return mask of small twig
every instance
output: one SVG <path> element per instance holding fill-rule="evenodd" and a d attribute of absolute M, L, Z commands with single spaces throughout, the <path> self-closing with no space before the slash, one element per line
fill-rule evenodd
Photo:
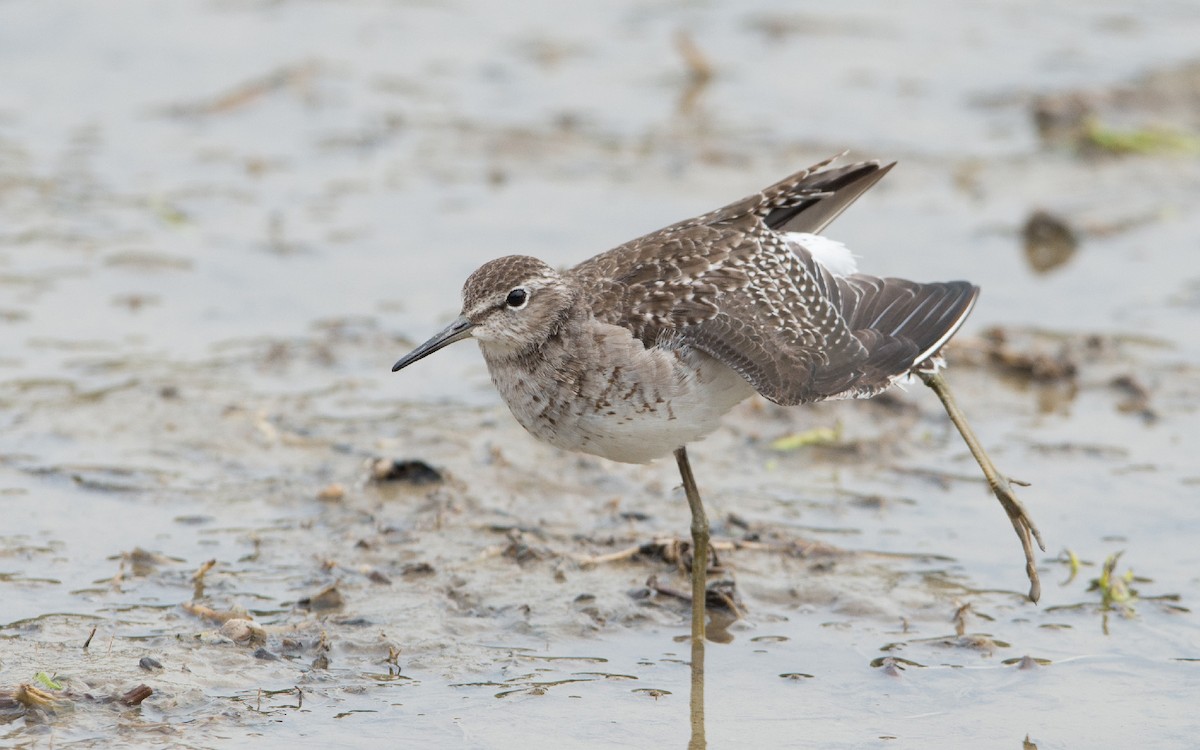
<path fill-rule="evenodd" d="M 686 31 L 680 30 L 675 36 L 675 45 L 684 62 L 687 69 L 687 80 L 677 108 L 681 114 L 688 114 L 694 109 L 695 105 L 701 94 L 714 76 L 714 69 L 693 39 Z"/>
<path fill-rule="evenodd" d="M 972 610 L 972 604 L 969 602 L 964 604 L 959 605 L 953 616 L 952 621 L 954 622 L 956 635 L 960 638 L 966 633 L 967 619 Z"/>
<path fill-rule="evenodd" d="M 317 62 L 306 62 L 281 68 L 236 86 L 208 99 L 189 103 L 171 105 L 164 110 L 166 115 L 181 117 L 192 117 L 226 113 L 245 106 L 266 95 L 290 87 L 296 87 L 307 84 L 319 70 Z"/>
<path fill-rule="evenodd" d="M 634 545 L 610 553 L 576 558 L 576 562 L 583 567 L 624 561 L 635 557 L 640 554 L 651 556 L 655 555 L 655 550 L 680 545 L 684 540 L 667 537 L 660 537 L 647 542 Z M 715 558 L 716 552 L 726 552 L 740 549 L 747 543 L 740 541 L 711 541 L 708 545 Z"/>
<path fill-rule="evenodd" d="M 692 602 L 695 600 L 690 595 L 665 585 L 659 583 L 656 576 L 652 576 L 646 581 L 646 586 L 657 593 L 677 599 L 686 602 Z"/>
<path fill-rule="evenodd" d="M 195 582 L 201 581 L 207 572 L 211 570 L 217 563 L 216 559 L 214 558 L 203 563 L 192 576 L 192 580 Z"/>
<path fill-rule="evenodd" d="M 637 544 L 617 551 L 600 555 L 590 556 L 579 559 L 578 562 L 581 566 L 591 566 L 627 560 L 636 556 L 642 550 L 643 544 Z"/>
<path fill-rule="evenodd" d="M 139 705 L 147 698 L 153 694 L 153 690 L 148 686 L 144 684 L 140 684 L 122 695 L 118 700 L 123 704 L 130 707 Z"/>
<path fill-rule="evenodd" d="M 82 647 L 85 651 L 88 649 L 97 631 L 97 627 L 95 625 L 91 630 L 89 634 Z"/>
<path fill-rule="evenodd" d="M 713 67 L 689 33 L 683 30 L 678 30 L 675 36 L 675 45 L 687 68 L 689 78 L 693 83 L 702 84 L 707 82 L 713 77 L 714 71 Z"/>
<path fill-rule="evenodd" d="M 719 589 L 709 589 L 706 593 L 706 597 L 714 597 L 720 601 L 734 616 L 738 620 L 742 619 L 742 613 L 732 597 L 727 593 Z"/>
<path fill-rule="evenodd" d="M 192 580 L 194 585 L 193 596 L 193 600 L 198 600 L 203 597 L 205 588 L 205 576 L 217 563 L 216 558 L 209 560 L 202 564 L 192 576 Z"/>

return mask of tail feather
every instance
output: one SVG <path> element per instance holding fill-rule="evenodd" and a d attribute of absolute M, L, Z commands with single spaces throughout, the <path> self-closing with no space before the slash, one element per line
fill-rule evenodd
<path fill-rule="evenodd" d="M 965 281 L 921 283 L 900 279 L 856 275 L 836 279 L 843 315 L 849 328 L 867 350 L 868 357 L 861 367 L 863 375 L 856 389 L 876 392 L 932 359 L 961 326 L 969 314 L 978 296 L 979 288 Z"/>

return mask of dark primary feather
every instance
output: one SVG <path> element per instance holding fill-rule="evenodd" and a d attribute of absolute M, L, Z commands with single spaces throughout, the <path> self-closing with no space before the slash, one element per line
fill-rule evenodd
<path fill-rule="evenodd" d="M 895 166 L 895 161 L 882 167 L 876 162 L 867 162 L 824 171 L 821 175 L 820 193 L 809 200 L 796 200 L 796 174 L 765 190 L 762 194 L 770 199 L 778 194 L 786 204 L 770 211 L 764 217 L 764 224 L 777 231 L 819 233 L 865 192 L 872 187 Z M 832 158 L 798 174 L 810 175 L 830 163 Z"/>
<path fill-rule="evenodd" d="M 979 290 L 966 282 L 922 284 L 901 279 L 883 279 L 861 274 L 838 278 L 816 262 L 806 249 L 786 239 L 782 232 L 818 232 L 891 169 L 874 161 L 829 168 L 829 159 L 736 203 L 634 240 L 580 264 L 569 272 L 587 291 L 594 314 L 603 321 L 626 327 L 649 347 L 664 342 L 696 346 L 741 374 L 760 394 L 780 404 L 797 404 L 830 398 L 873 395 L 930 358 L 967 316 Z"/>

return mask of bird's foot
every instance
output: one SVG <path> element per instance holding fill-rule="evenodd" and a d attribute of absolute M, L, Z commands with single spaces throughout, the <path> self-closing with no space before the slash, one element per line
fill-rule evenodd
<path fill-rule="evenodd" d="M 1033 540 L 1043 552 L 1046 548 L 1042 536 L 1012 488 L 1012 481 L 1000 474 L 983 448 L 956 402 L 946 383 L 937 372 L 917 372 L 923 382 L 935 392 L 984 474 L 992 490 L 1007 514 L 1022 544 L 1026 563 L 1026 573 L 1030 582 L 1029 599 L 1035 603 L 1040 599 L 1041 589 L 1033 548 Z"/>

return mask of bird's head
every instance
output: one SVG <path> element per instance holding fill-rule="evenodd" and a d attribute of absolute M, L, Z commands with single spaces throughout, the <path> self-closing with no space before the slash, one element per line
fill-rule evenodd
<path fill-rule="evenodd" d="M 465 282 L 462 293 L 463 303 L 461 315 L 442 331 L 396 362 L 392 369 L 397 371 L 452 343 L 472 337 L 478 340 L 485 353 L 500 356 L 515 356 L 540 346 L 557 331 L 573 302 L 572 292 L 560 273 L 541 261 L 528 256 L 507 256 L 489 262 L 479 268 Z"/>

